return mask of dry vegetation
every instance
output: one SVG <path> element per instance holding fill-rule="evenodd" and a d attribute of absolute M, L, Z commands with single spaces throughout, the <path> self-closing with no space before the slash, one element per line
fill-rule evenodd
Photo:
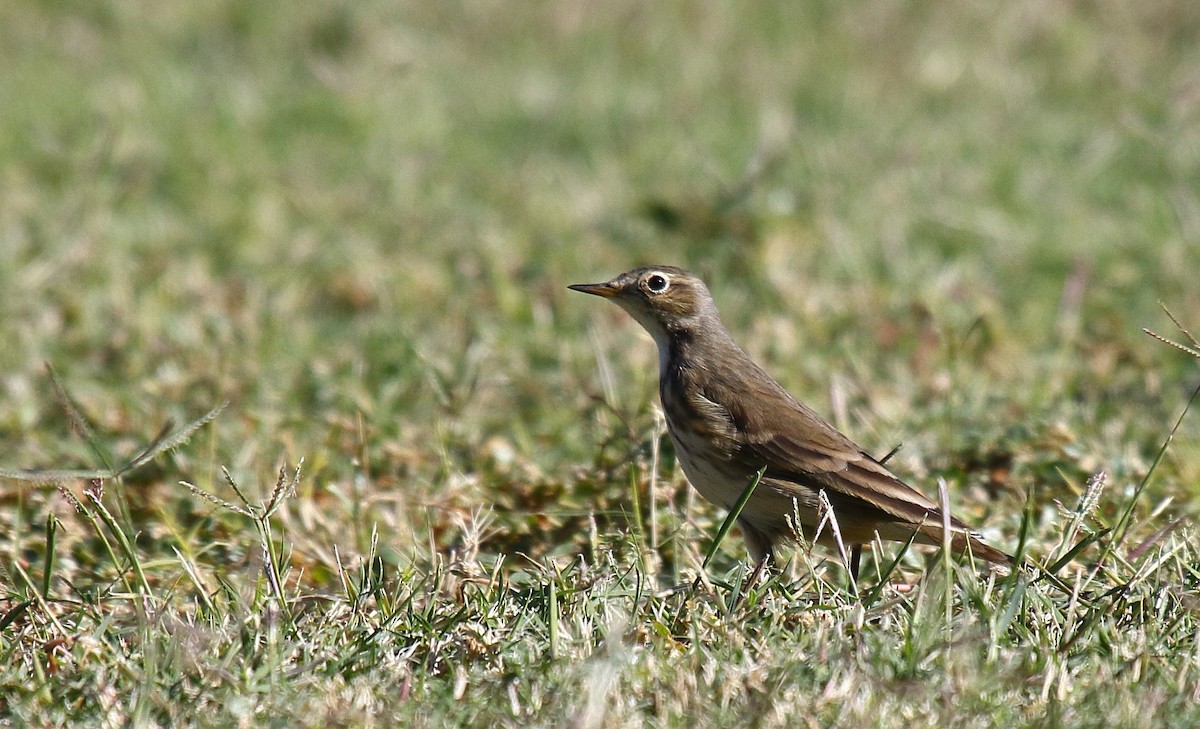
<path fill-rule="evenodd" d="M 1200 418 L 1194 410 L 1200 313 L 1200 12 L 1191 2 L 685 4 L 681 3 L 174 3 L 13 1 L 0 6 L 0 692 L 0 721 L 11 725 L 546 726 L 1192 726 L 1200 723 Z M 868 556 L 856 587 L 830 552 L 798 549 L 770 580 L 744 591 L 745 556 L 737 538 L 723 541 L 697 590 L 671 589 L 694 579 L 723 517 L 688 493 L 655 410 L 654 349 L 621 314 L 572 297 L 564 287 L 653 261 L 682 264 L 705 275 L 740 342 L 788 386 L 880 454 L 902 441 L 895 468 L 931 494 L 943 478 L 959 513 L 1038 567 L 1004 575 L 894 546 Z"/>

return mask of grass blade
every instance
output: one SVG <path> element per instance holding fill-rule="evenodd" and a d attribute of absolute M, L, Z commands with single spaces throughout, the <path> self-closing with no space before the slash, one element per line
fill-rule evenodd
<path fill-rule="evenodd" d="M 1055 574 L 1067 564 L 1071 562 L 1076 556 L 1089 546 L 1112 532 L 1112 528 L 1108 528 L 1096 532 L 1089 535 L 1080 540 L 1060 558 L 1043 571 L 1051 574 Z"/>
<path fill-rule="evenodd" d="M 761 481 L 767 467 L 763 465 L 752 477 L 721 525 L 716 536 L 710 546 L 702 563 L 702 569 L 706 569 L 715 555 L 720 545 L 737 520 L 746 505 Z"/>
<path fill-rule="evenodd" d="M 46 542 L 42 586 L 42 597 L 48 600 L 53 572 L 56 539 L 59 521 L 52 513 L 47 516 L 46 531 Z"/>
<path fill-rule="evenodd" d="M 863 603 L 868 607 L 874 604 L 878 600 L 887 584 L 899 565 L 914 543 L 918 533 L 914 530 L 909 538 L 894 558 L 885 569 L 876 585 L 867 592 L 863 599 Z"/>
<path fill-rule="evenodd" d="M 93 452 L 110 474 L 114 469 L 112 457 L 101 444 L 94 430 L 77 403 L 68 391 L 51 363 L 48 360 L 45 364 L 56 399 L 70 421 L 73 428 L 85 441 Z"/>
<path fill-rule="evenodd" d="M 1153 475 L 1164 458 L 1169 446 L 1177 433 L 1186 415 L 1200 394 L 1200 385 L 1197 385 L 1158 451 L 1149 469 L 1136 488 L 1118 522 L 1114 529 L 1116 535 L 1112 541 L 1108 542 L 1097 563 L 1097 568 L 1122 544 L 1131 526 L 1133 513 L 1139 498 L 1149 483 Z"/>
<path fill-rule="evenodd" d="M 228 404 L 226 400 L 200 417 L 172 432 L 168 432 L 171 424 L 168 422 L 152 442 L 130 460 L 117 472 L 118 476 L 133 470 L 152 460 L 164 452 L 175 449 L 184 443 L 200 428 L 215 419 Z"/>
<path fill-rule="evenodd" d="M 69 482 L 99 479 L 107 480 L 114 476 L 113 472 L 109 470 L 67 469 L 8 469 L 0 468 L 0 479 L 6 479 L 48 485 L 57 485 Z"/>

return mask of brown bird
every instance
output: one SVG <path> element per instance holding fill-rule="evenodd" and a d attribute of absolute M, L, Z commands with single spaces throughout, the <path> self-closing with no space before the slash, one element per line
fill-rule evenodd
<path fill-rule="evenodd" d="M 626 310 L 656 341 L 659 356 L 660 398 L 677 458 L 690 483 L 710 502 L 727 509 L 732 508 L 757 472 L 765 467 L 764 475 L 738 518 L 750 554 L 760 566 L 770 559 L 778 542 L 794 537 L 796 527 L 804 538 L 831 545 L 837 542 L 828 524 L 817 534 L 823 513 L 831 508 L 843 546 L 853 548 L 852 572 L 856 575 L 862 545 L 877 536 L 885 540 L 942 545 L 944 518 L 937 504 L 896 477 L 886 467 L 813 411 L 790 395 L 736 344 L 722 323 L 708 288 L 698 277 L 672 265 L 633 269 L 604 283 L 571 285 L 570 289 L 610 299 Z M 950 516 L 950 544 L 956 552 L 966 551 L 989 561 L 1011 563 L 1012 557 L 986 544 L 961 521 Z M 822 508 L 822 491 L 828 504 Z"/>

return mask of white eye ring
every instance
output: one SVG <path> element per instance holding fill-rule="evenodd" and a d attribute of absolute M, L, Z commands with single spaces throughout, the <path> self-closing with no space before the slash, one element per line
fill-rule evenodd
<path fill-rule="evenodd" d="M 659 294 L 664 292 L 669 288 L 670 282 L 669 278 L 664 274 L 657 272 L 652 272 L 646 279 L 646 288 L 652 293 Z"/>

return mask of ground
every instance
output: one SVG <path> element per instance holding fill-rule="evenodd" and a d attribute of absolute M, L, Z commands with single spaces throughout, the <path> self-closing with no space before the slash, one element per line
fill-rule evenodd
<path fill-rule="evenodd" d="M 421 2 L 178 3 L 12 0 L 0 14 L 0 666 L 0 720 L 12 725 L 541 726 L 1192 726 L 1200 723 L 1200 413 L 1187 409 L 1200 379 L 1197 357 L 1146 336 L 1143 327 L 1194 348 L 1177 326 L 1200 329 L 1200 8 L 1188 2 L 843 3 Z M 787 387 L 879 456 L 901 443 L 894 469 L 931 496 L 943 480 L 956 513 L 1029 565 L 1009 573 L 894 544 L 871 550 L 855 586 L 834 551 L 794 547 L 765 581 L 744 589 L 749 566 L 736 528 L 701 569 L 724 516 L 688 491 L 657 412 L 654 346 L 619 309 L 566 290 L 647 262 L 684 265 L 705 277 L 735 338 Z"/>

